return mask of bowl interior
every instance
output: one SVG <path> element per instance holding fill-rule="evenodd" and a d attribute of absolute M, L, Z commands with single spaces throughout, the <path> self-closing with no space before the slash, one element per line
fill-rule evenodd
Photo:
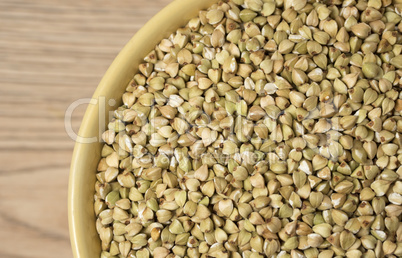
<path fill-rule="evenodd" d="M 100 138 L 109 118 L 108 114 L 121 104 L 121 97 L 128 83 L 134 75 L 144 56 L 150 52 L 158 42 L 197 15 L 199 10 L 205 9 L 218 0 L 175 0 L 150 20 L 126 45 L 116 58 L 105 74 L 94 94 L 85 114 L 78 134 L 79 136 L 76 143 L 72 160 L 69 183 L 69 198 L 68 202 L 69 210 L 68 214 L 69 220 L 70 238 L 74 257 L 91 258 L 100 257 L 100 241 L 95 228 L 95 216 L 93 207 L 95 176 L 97 165 L 99 161 L 102 144 Z M 110 100 L 116 100 L 115 106 L 111 104 Z"/>

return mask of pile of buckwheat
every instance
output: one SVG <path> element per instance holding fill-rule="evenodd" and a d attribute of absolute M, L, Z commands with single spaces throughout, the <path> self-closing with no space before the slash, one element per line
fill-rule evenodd
<path fill-rule="evenodd" d="M 161 42 L 145 58 L 123 96 L 123 105 L 117 109 L 103 136 L 105 142 L 98 168 L 95 199 L 96 227 L 102 243 L 101 258 L 116 257 L 241 257 L 245 258 L 268 257 L 320 257 L 402 257 L 402 27 L 402 0 L 330 0 L 326 1 L 286 0 L 232 0 L 218 2 Z"/>

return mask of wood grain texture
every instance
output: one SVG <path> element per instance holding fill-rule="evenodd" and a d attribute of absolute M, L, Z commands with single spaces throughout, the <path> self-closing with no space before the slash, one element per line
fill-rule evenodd
<path fill-rule="evenodd" d="M 0 258 L 55 258 L 72 257 L 68 232 L 67 211 L 67 192 L 70 161 L 74 144 L 65 131 L 64 124 L 64 114 L 69 105 L 78 99 L 91 97 L 100 79 L 119 51 L 139 28 L 171 0 L 0 0 L 0 191 Z M 73 128 L 77 131 L 86 107 L 81 105 L 73 114 L 72 119 Z"/>

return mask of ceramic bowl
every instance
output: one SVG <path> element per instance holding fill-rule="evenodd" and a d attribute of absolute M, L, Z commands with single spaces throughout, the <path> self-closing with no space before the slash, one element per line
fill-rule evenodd
<path fill-rule="evenodd" d="M 156 15 L 140 30 L 136 34 L 121 51 L 108 69 L 96 90 L 87 109 L 80 128 L 72 159 L 69 182 L 68 205 L 68 210 L 70 237 L 74 258 L 99 258 L 101 253 L 100 240 L 95 228 L 95 215 L 93 206 L 95 189 L 94 189 L 96 169 L 100 158 L 102 144 L 99 138 L 106 125 L 109 118 L 107 114 L 121 104 L 121 97 L 127 85 L 137 71 L 138 66 L 142 61 L 145 55 L 151 51 L 158 42 L 180 27 L 185 25 L 190 19 L 197 16 L 199 10 L 205 9 L 218 0 L 175 0 Z M 116 101 L 115 105 L 110 104 Z"/>

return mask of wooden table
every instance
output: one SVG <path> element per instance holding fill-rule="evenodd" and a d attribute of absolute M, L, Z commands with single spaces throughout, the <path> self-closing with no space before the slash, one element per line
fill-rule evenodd
<path fill-rule="evenodd" d="M 74 142 L 66 133 L 64 125 L 65 112 L 70 104 L 79 99 L 91 97 L 100 79 L 119 51 L 140 27 L 171 0 L 0 0 L 0 170 L 0 258 L 55 258 L 72 257 L 69 238 L 67 216 L 67 195 L 69 168 Z M 72 121 L 73 128 L 77 131 L 85 110 L 85 105 L 77 108 L 73 114 Z"/>

